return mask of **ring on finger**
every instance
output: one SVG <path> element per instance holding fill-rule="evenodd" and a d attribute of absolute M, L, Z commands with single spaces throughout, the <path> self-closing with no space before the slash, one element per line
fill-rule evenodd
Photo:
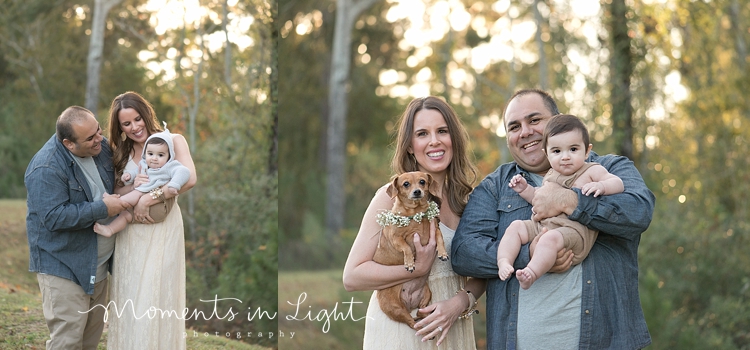
<path fill-rule="evenodd" d="M 442 332 L 443 330 L 441 326 L 438 326 L 437 329 L 439 332 Z"/>

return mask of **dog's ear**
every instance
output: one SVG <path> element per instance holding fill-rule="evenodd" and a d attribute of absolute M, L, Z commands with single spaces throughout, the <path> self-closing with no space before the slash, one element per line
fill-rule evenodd
<path fill-rule="evenodd" d="M 395 176 L 391 183 L 392 184 L 389 184 L 386 190 L 386 192 L 390 198 L 394 198 L 398 193 L 399 177 Z"/>
<path fill-rule="evenodd" d="M 432 196 L 436 196 L 438 188 L 438 184 L 437 183 L 429 173 L 426 173 L 426 174 L 428 181 L 428 189 L 430 193 Z"/>
<path fill-rule="evenodd" d="M 433 201 L 440 207 L 442 203 L 441 198 L 437 196 L 438 183 L 437 185 L 437 183 L 430 174 L 426 173 L 429 184 L 428 189 L 430 193 L 430 199 Z"/>

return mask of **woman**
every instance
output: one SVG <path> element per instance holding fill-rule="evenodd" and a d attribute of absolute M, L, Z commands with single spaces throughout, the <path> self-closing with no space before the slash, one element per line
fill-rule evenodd
<path fill-rule="evenodd" d="M 146 194 L 134 208 L 133 222 L 116 235 L 116 241 L 112 272 L 111 297 L 121 314 L 112 314 L 108 330 L 108 349 L 185 349 L 183 309 L 185 309 L 185 254 L 183 221 L 179 207 L 176 202 L 162 222 L 154 223 L 149 214 L 149 207 L 162 201 Z M 132 185 L 124 185 L 119 179 L 125 169 L 138 169 L 138 156 L 143 153 L 144 144 L 150 135 L 162 131 L 151 104 L 136 92 L 127 92 L 116 97 L 112 102 L 109 119 L 109 138 L 112 150 L 117 182 L 114 193 L 123 194 L 146 182 L 148 177 L 144 174 L 138 175 Z M 190 177 L 179 193 L 183 193 L 195 185 L 197 178 L 194 164 L 185 138 L 178 134 L 173 134 L 175 158 L 190 170 Z M 176 311 L 167 317 L 162 317 L 162 311 Z M 163 187 L 163 195 L 167 200 L 172 196 Z M 159 310 L 149 312 L 152 307 Z"/>
<path fill-rule="evenodd" d="M 379 212 L 392 209 L 393 202 L 386 193 L 387 184 L 377 191 L 366 212 L 344 268 L 343 281 L 347 291 L 375 290 L 369 303 L 365 328 L 364 349 L 474 349 L 475 344 L 471 314 L 475 306 L 475 300 L 484 293 L 485 281 L 476 279 L 467 279 L 453 273 L 450 263 L 435 259 L 434 225 L 432 225 L 430 242 L 426 247 L 416 243 L 416 269 L 411 274 L 401 266 L 385 266 L 372 261 L 379 239 L 380 228 L 376 222 L 376 216 Z M 440 226 L 448 252 L 454 232 L 472 189 L 471 184 L 476 178 L 476 171 L 468 156 L 467 133 L 452 108 L 444 101 L 434 96 L 412 100 L 401 117 L 392 167 L 396 174 L 418 170 L 429 173 L 440 186 L 437 194 L 442 200 L 440 211 Z M 430 314 L 415 324 L 416 332 L 407 325 L 390 320 L 380 309 L 376 296 L 377 290 L 404 283 L 405 294 L 417 297 L 426 278 L 432 291 L 432 303 L 419 312 Z"/>

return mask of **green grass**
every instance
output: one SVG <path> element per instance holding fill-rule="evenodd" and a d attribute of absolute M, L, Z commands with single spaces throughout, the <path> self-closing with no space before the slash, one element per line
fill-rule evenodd
<path fill-rule="evenodd" d="M 49 333 L 43 317 L 41 297 L 35 274 L 28 271 L 29 255 L 25 227 L 25 219 L 26 211 L 25 200 L 8 200 L 0 199 L 0 350 L 9 349 L 44 349 Z M 266 348 L 229 339 L 223 334 L 212 333 L 207 336 L 199 331 L 196 337 L 192 330 L 187 330 L 187 348 L 193 350 L 234 349 L 239 350 L 261 350 Z M 106 349 L 106 329 L 97 349 Z"/>
<path fill-rule="evenodd" d="M 279 349 L 352 349 L 361 348 L 364 331 L 364 318 L 372 292 L 346 292 L 343 286 L 341 270 L 326 270 L 324 271 L 311 271 L 279 272 L 279 331 L 286 333 L 287 337 L 279 337 Z M 351 316 L 344 320 L 335 320 L 331 316 L 330 327 L 327 333 L 323 332 L 324 321 L 313 321 L 321 310 L 326 310 L 330 313 L 335 308 L 346 316 L 349 310 L 348 304 L 341 304 L 345 302 L 350 302 L 352 298 L 356 302 L 362 303 L 352 305 L 352 317 L 360 321 L 353 321 Z M 486 343 L 484 298 L 481 298 L 478 307 L 481 315 L 474 315 L 475 334 L 477 338 L 478 349 L 486 349 Z M 299 313 L 295 305 L 303 292 L 307 294 L 304 302 L 300 304 Z M 304 321 L 288 320 L 287 316 L 294 316 Z M 290 332 L 294 332 L 294 338 L 289 337 Z M 307 317 L 309 311 L 311 317 Z"/>
<path fill-rule="evenodd" d="M 348 293 L 343 287 L 341 276 L 341 271 L 329 270 L 323 271 L 279 272 L 279 331 L 287 333 L 287 337 L 279 337 L 279 348 L 284 349 L 352 349 L 361 348 L 364 331 L 364 318 L 371 292 L 362 292 Z M 353 297 L 358 304 L 352 304 L 352 314 L 344 320 L 340 316 L 337 321 L 331 316 L 328 332 L 324 332 L 325 321 L 323 317 L 317 317 L 321 312 L 330 313 L 335 309 L 346 317 L 349 311 L 349 305 L 342 302 L 351 302 Z M 302 294 L 306 292 L 306 299 L 297 307 Z M 286 319 L 292 316 L 302 321 Z M 311 321 L 310 319 L 323 319 L 323 321 Z M 352 318 L 361 320 L 354 322 Z M 294 337 L 289 336 L 294 332 Z"/>

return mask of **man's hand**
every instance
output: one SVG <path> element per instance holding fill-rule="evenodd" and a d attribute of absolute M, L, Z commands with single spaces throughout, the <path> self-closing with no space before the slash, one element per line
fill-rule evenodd
<path fill-rule="evenodd" d="M 544 219 L 556 216 L 562 213 L 571 215 L 577 206 L 578 202 L 577 194 L 573 191 L 565 188 L 555 183 L 549 182 L 545 182 L 542 187 L 536 189 L 532 203 L 532 219 L 536 221 L 540 221 Z"/>
<path fill-rule="evenodd" d="M 558 251 L 557 256 L 555 263 L 552 267 L 548 272 L 556 273 L 560 273 L 565 272 L 572 267 L 572 263 L 574 255 L 573 251 L 566 248 L 564 248 Z M 534 238 L 531 243 L 529 249 L 530 258 L 532 257 L 537 243 L 540 238 L 543 234 L 547 232 L 547 228 L 543 228 L 541 233 Z"/>
<path fill-rule="evenodd" d="M 114 194 L 109 194 L 105 193 L 103 196 L 103 201 L 107 208 L 108 218 L 114 216 L 127 209 L 131 207 L 131 205 L 125 201 L 120 199 L 120 195 Z"/>

